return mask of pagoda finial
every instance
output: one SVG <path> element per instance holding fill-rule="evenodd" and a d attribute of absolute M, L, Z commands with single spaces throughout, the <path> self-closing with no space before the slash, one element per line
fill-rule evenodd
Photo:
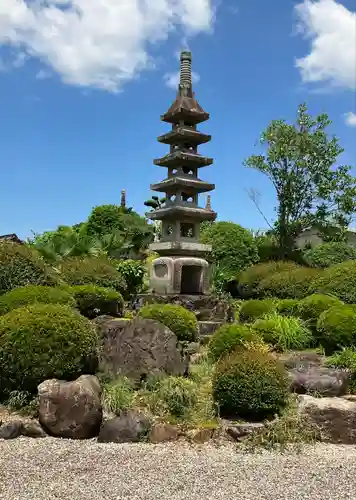
<path fill-rule="evenodd" d="M 211 200 L 211 195 L 208 195 L 207 197 L 206 208 L 205 206 L 206 210 L 208 210 L 212 211 Z"/>
<path fill-rule="evenodd" d="M 126 208 L 126 190 L 122 190 L 121 193 L 121 206 L 122 208 Z"/>
<path fill-rule="evenodd" d="M 189 51 L 182 51 L 180 57 L 180 76 L 179 91 L 186 89 L 191 91 L 192 87 L 192 53 Z"/>

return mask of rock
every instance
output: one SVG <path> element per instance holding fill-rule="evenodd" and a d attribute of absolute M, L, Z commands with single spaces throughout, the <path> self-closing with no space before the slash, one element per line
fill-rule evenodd
<path fill-rule="evenodd" d="M 0 427 L 0 439 L 6 439 L 4 440 L 14 439 L 20 436 L 21 436 L 23 428 L 23 422 L 19 420 L 18 421 L 14 421 Z"/>
<path fill-rule="evenodd" d="M 284 365 L 286 369 L 303 369 L 301 370 L 308 369 L 314 367 L 318 367 L 323 365 L 325 361 L 325 357 L 322 355 L 314 351 L 293 351 L 295 352 L 283 353 L 278 356 L 279 361 Z"/>
<path fill-rule="evenodd" d="M 320 429 L 323 441 L 338 444 L 356 444 L 356 402 L 347 400 L 343 398 L 334 397 L 316 398 L 306 395 L 301 395 L 299 405 L 299 412 Z"/>
<path fill-rule="evenodd" d="M 46 433 L 39 423 L 35 421 L 30 421 L 32 422 L 25 422 L 23 423 L 22 434 L 24 436 L 34 438 L 40 438 L 47 437 Z"/>
<path fill-rule="evenodd" d="M 98 333 L 101 340 L 101 348 L 99 358 L 99 370 L 114 377 L 122 375 L 137 381 L 145 380 L 153 372 L 160 372 L 170 375 L 182 375 L 186 374 L 189 356 L 185 355 L 174 333 L 162 324 L 152 320 L 139 318 L 134 320 L 114 319 L 105 321 L 97 326 Z"/>
<path fill-rule="evenodd" d="M 83 439 L 95 437 L 98 433 L 102 422 L 101 389 L 98 379 L 90 375 L 83 375 L 74 381 L 68 382 L 54 379 L 45 381 L 38 386 L 39 402 L 39 421 L 48 434 L 57 437 L 77 439 Z"/>
<path fill-rule="evenodd" d="M 150 429 L 150 422 L 143 414 L 130 410 L 121 413 L 121 415 L 103 423 L 98 438 L 98 442 L 109 443 L 139 442 L 147 435 Z"/>
<path fill-rule="evenodd" d="M 154 444 L 156 444 L 164 442 L 173 441 L 177 440 L 179 435 L 178 431 L 176 427 L 172 425 L 164 423 L 156 423 L 152 428 L 149 434 L 149 441 Z"/>
<path fill-rule="evenodd" d="M 214 429 L 210 428 L 203 428 L 205 429 L 200 429 L 191 431 L 188 435 L 189 439 L 195 443 L 198 444 L 203 444 L 211 440 L 214 434 Z"/>
<path fill-rule="evenodd" d="M 234 423 L 228 423 L 226 426 L 226 432 L 230 437 L 236 441 L 241 441 L 245 439 L 254 433 L 262 430 L 265 428 L 265 424 L 257 422 L 249 422 L 243 423 L 238 424 Z"/>
<path fill-rule="evenodd" d="M 311 366 L 308 368 L 293 369 L 288 372 L 291 380 L 291 390 L 299 394 L 312 393 L 325 396 L 341 396 L 347 392 L 348 388 L 349 375 L 347 371 L 320 366 Z"/>

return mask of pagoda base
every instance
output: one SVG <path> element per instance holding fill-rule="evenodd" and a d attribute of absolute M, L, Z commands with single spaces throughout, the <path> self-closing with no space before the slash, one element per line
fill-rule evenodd
<path fill-rule="evenodd" d="M 209 293 L 210 284 L 209 265 L 207 261 L 201 258 L 193 257 L 169 256 L 163 256 L 153 260 L 150 272 L 150 288 L 152 294 L 167 295 L 205 295 Z"/>

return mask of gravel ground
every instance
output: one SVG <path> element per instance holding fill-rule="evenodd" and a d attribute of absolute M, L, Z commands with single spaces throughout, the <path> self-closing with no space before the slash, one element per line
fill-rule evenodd
<path fill-rule="evenodd" d="M 194 447 L 180 443 L 160 445 L 139 444 L 135 445 L 100 444 L 93 441 L 75 441 L 47 438 L 37 440 L 23 437 L 14 440 L 0 442 L 0 500 L 15 500 L 119 500 L 123 499 L 138 500 L 231 500 L 281 500 L 311 500 L 356 499 L 356 449 L 352 447 L 328 445 L 321 445 L 306 448 L 301 454 L 293 453 L 283 454 L 264 452 L 256 454 L 243 454 L 231 445 L 216 447 L 209 445 Z"/>

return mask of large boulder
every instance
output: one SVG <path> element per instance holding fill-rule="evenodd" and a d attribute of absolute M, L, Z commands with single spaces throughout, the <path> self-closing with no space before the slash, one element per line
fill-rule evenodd
<path fill-rule="evenodd" d="M 322 396 L 340 396 L 345 395 L 348 389 L 349 375 L 347 371 L 320 366 L 312 366 L 304 368 L 293 369 L 288 372 L 291 380 L 291 390 L 299 394 L 309 394 L 313 393 Z"/>
<path fill-rule="evenodd" d="M 163 373 L 169 375 L 183 375 L 187 370 L 187 361 L 174 333 L 162 324 L 150 319 L 136 319 L 132 320 L 122 319 L 108 319 L 95 322 L 101 343 L 99 355 L 99 370 L 113 377 L 120 376 L 126 376 L 137 381 L 143 380 L 152 373 Z"/>
<path fill-rule="evenodd" d="M 316 398 L 306 395 L 300 396 L 299 411 L 303 416 L 320 429 L 322 440 L 328 442 L 336 444 L 356 444 L 356 402 L 347 400 L 343 398 L 332 397 Z"/>
<path fill-rule="evenodd" d="M 38 386 L 39 404 L 39 421 L 48 434 L 57 437 L 77 439 L 82 439 L 91 438 L 97 436 L 102 422 L 101 387 L 98 380 L 95 376 L 87 375 L 82 375 L 77 380 L 69 382 L 55 379 L 45 381 Z"/>
<path fill-rule="evenodd" d="M 146 437 L 150 429 L 150 421 L 142 414 L 132 410 L 122 411 L 120 415 L 103 423 L 98 438 L 98 442 L 109 443 L 139 442 L 145 437 Z"/>

